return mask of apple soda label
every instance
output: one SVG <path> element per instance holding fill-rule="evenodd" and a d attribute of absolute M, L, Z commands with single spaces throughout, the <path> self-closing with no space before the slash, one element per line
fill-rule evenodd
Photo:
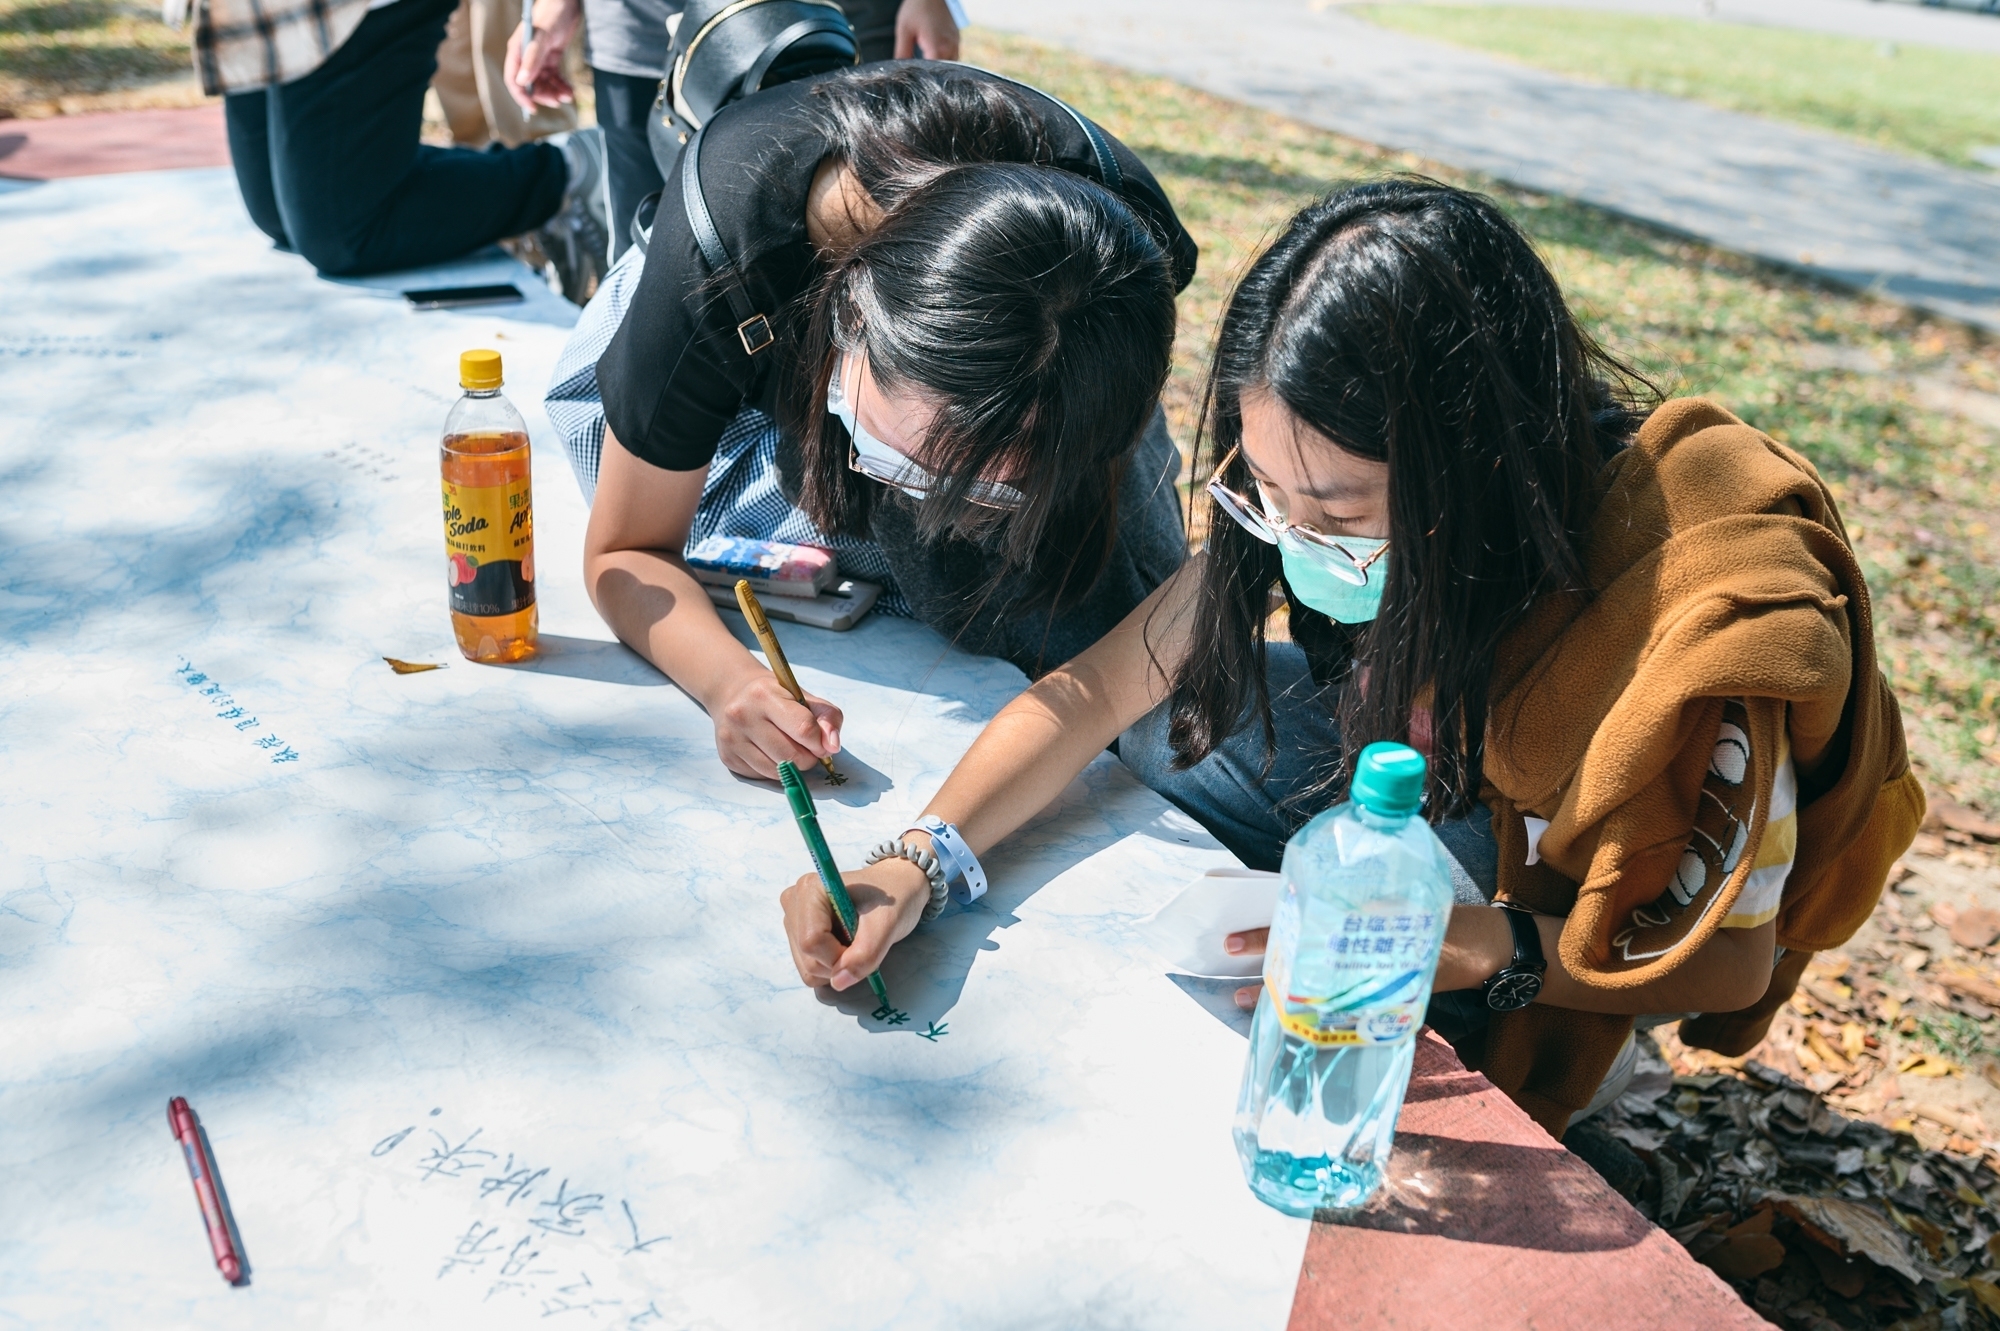
<path fill-rule="evenodd" d="M 482 617 L 514 614 L 534 604 L 533 525 L 530 480 L 525 475 L 498 486 L 468 486 L 442 481 L 442 499 L 447 551 L 450 606 L 454 612 Z"/>

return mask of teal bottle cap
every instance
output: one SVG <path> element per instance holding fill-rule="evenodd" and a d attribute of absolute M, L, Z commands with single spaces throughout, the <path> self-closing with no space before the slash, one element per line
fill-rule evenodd
<path fill-rule="evenodd" d="M 1351 788 L 1352 799 L 1374 813 L 1386 816 L 1406 816 L 1416 813 L 1422 805 L 1428 763 L 1423 755 L 1407 745 L 1379 741 L 1363 748 Z"/>

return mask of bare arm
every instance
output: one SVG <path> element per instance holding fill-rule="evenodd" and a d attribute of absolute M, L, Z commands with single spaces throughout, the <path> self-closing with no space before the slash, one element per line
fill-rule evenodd
<path fill-rule="evenodd" d="M 1754 1004 L 1766 991 L 1775 962 L 1775 920 L 1750 929 L 1720 929 L 1663 978 L 1633 988 L 1610 990 L 1584 985 L 1568 972 L 1557 953 L 1563 919 L 1538 914 L 1535 919 L 1548 965 L 1537 1003 L 1572 1010 L 1617 1014 L 1736 1011 Z M 1512 961 L 1513 947 L 1511 928 L 1498 907 L 1456 906 L 1453 911 L 1434 987 L 1439 991 L 1476 988 Z"/>
<path fill-rule="evenodd" d="M 1634 1015 L 1682 1012 L 1733 1012 L 1754 1004 L 1767 990 L 1775 959 L 1775 920 L 1750 929 L 1721 929 L 1664 978 L 1634 988 L 1611 990 L 1585 986 L 1567 971 L 1557 952 L 1563 919 L 1538 914 L 1535 918 L 1547 967 L 1537 1004 L 1580 1011 Z M 1457 905 L 1453 907 L 1434 985 L 1437 992 L 1480 988 L 1486 979 L 1512 963 L 1513 947 L 1511 927 L 1498 907 Z M 1258 929 L 1230 935 L 1224 944 L 1231 953 L 1261 953 L 1266 947 L 1268 930 Z M 1254 1006 L 1260 986 L 1251 985 L 1236 991 L 1238 1006 Z"/>
<path fill-rule="evenodd" d="M 1099 642 L 1009 703 L 985 728 L 926 810 L 957 825 L 976 853 L 984 853 L 1042 810 L 1114 739 L 1167 696 L 1170 672 L 1186 649 L 1188 611 L 1195 587 L 1197 563 L 1191 561 Z M 861 917 L 854 944 L 844 949 L 832 932 L 832 916 L 816 877 L 804 876 L 782 894 L 786 926 L 800 976 L 807 983 L 845 989 L 877 968 L 891 946 L 913 930 L 928 898 L 928 881 L 912 864 L 896 859 L 844 875 Z M 909 840 L 922 845 L 925 834 L 911 833 Z"/>
<path fill-rule="evenodd" d="M 585 584 L 596 608 L 618 637 L 671 678 L 707 710 L 715 726 L 718 753 L 731 771 L 773 780 L 780 760 L 808 767 L 839 749 L 840 710 L 808 694 L 810 707 L 801 707 L 731 634 L 682 557 L 707 471 L 675 472 L 649 465 L 626 450 L 607 427 L 584 551 Z"/>

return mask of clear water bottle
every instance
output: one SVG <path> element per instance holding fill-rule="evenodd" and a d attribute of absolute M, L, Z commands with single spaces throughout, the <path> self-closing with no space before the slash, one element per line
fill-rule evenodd
<path fill-rule="evenodd" d="M 1275 912 L 1233 1131 L 1248 1185 L 1261 1200 L 1287 1214 L 1308 1217 L 1320 1208 L 1341 1209 L 1364 1204 L 1382 1182 L 1453 899 L 1446 851 L 1419 813 L 1427 761 L 1409 746 L 1376 742 L 1362 751 L 1348 802 L 1316 816 L 1290 840 L 1282 862 L 1282 892 Z"/>

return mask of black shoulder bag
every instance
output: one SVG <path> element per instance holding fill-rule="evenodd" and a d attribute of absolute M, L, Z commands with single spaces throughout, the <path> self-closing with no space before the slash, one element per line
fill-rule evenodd
<path fill-rule="evenodd" d="M 776 339 L 769 315 L 756 309 L 739 271 L 713 223 L 700 177 L 700 150 L 706 127 L 706 120 L 679 154 L 677 164 L 684 210 L 705 263 L 721 287 L 736 323 L 736 332 L 747 355 L 753 357 L 772 346 Z M 1091 145 L 1100 183 L 1115 193 L 1122 187 L 1122 171 L 1106 137 L 1096 125 L 1063 101 L 1019 81 L 981 69 L 985 73 L 1036 94 L 1057 106 L 1079 126 Z M 650 219 L 654 210 L 642 207 L 634 222 L 634 240 L 643 250 L 651 227 L 640 227 L 641 219 Z"/>

